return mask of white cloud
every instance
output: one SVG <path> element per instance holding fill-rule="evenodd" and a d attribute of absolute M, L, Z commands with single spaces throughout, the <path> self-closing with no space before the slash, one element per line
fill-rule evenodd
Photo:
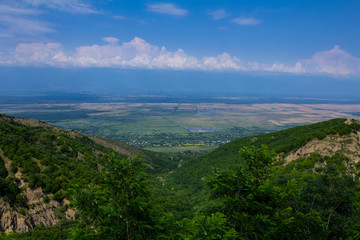
<path fill-rule="evenodd" d="M 294 65 L 296 66 L 293 66 L 287 65 L 283 63 L 276 62 L 270 66 L 264 66 L 262 69 L 262 70 L 272 72 L 281 72 L 288 73 L 301 74 L 306 72 L 306 68 L 305 70 L 300 62 L 298 62 Z"/>
<path fill-rule="evenodd" d="M 261 23 L 261 20 L 255 19 L 256 18 L 246 17 L 238 17 L 240 18 L 236 18 L 231 21 L 232 22 L 237 24 L 240 25 L 252 26 L 257 25 Z"/>
<path fill-rule="evenodd" d="M 171 3 L 158 3 L 154 4 L 147 4 L 147 11 L 164 14 L 168 15 L 179 16 L 184 16 L 188 14 L 188 11 L 185 9 L 180 8 Z"/>
<path fill-rule="evenodd" d="M 94 9 L 93 9 L 91 5 L 81 0 L 22 0 L 25 2 L 31 5 L 36 7 L 41 6 L 48 8 L 70 13 L 79 14 L 96 14 L 100 12 Z"/>
<path fill-rule="evenodd" d="M 194 57 L 190 56 L 189 56 L 181 49 L 178 50 L 172 53 L 167 51 L 164 47 L 163 47 L 158 55 L 158 56 L 153 59 L 153 68 L 166 69 L 190 70 L 192 70 L 199 69 L 200 63 L 198 59 Z"/>
<path fill-rule="evenodd" d="M 224 53 L 214 57 L 204 57 L 203 60 L 202 64 L 204 69 L 207 70 L 220 70 L 224 71 L 229 70 L 234 70 L 236 71 L 247 70 L 246 63 L 235 57 L 231 57 L 228 53 Z"/>
<path fill-rule="evenodd" d="M 0 26 L 2 26 L 0 37 L 4 37 L 8 38 L 13 37 L 19 35 L 26 35 L 35 36 L 44 33 L 50 32 L 54 32 L 49 23 L 42 21 L 37 20 L 32 17 L 41 13 L 41 11 L 34 9 L 29 9 L 18 7 L 11 6 L 7 5 L 0 5 Z"/>
<path fill-rule="evenodd" d="M 150 45 L 142 39 L 135 37 L 132 41 L 123 43 L 122 45 L 118 45 L 114 43 L 116 38 L 109 38 L 108 36 L 107 40 L 111 43 L 106 45 L 102 45 L 82 46 L 77 48 L 75 52 L 70 58 L 69 65 L 71 66 L 94 67 L 116 67 L 125 68 L 130 67 L 147 68 L 151 68 L 151 59 L 156 56 L 159 51 L 158 47 Z"/>
<path fill-rule="evenodd" d="M 360 59 L 355 57 L 336 46 L 331 50 L 315 53 L 312 58 L 298 61 L 295 65 L 289 65 L 284 63 L 276 62 L 272 64 L 266 64 L 258 62 L 251 62 L 243 60 L 226 53 L 219 54 L 218 56 L 208 56 L 200 59 L 187 54 L 181 49 L 171 52 L 164 47 L 160 47 L 149 44 L 143 39 L 136 37 L 131 41 L 118 44 L 118 39 L 113 37 L 103 37 L 107 44 L 101 45 L 81 46 L 77 48 L 72 52 L 65 52 L 59 43 L 42 43 L 20 44 L 15 49 L 12 54 L 8 55 L 1 54 L 0 65 L 31 66 L 78 67 L 128 68 L 151 69 L 195 70 L 206 71 L 233 71 L 238 72 L 242 71 L 253 72 L 274 72 L 298 74 L 323 74 L 335 76 L 343 76 L 360 75 Z"/>
<path fill-rule="evenodd" d="M 47 9 L 51 9 L 76 14 L 90 14 L 99 13 L 98 11 L 92 8 L 92 6 L 82 0 L 21 0 L 17 1 L 4 1 L 0 5 L 0 25 L 1 29 L 0 38 L 12 38 L 22 36 L 38 36 L 44 33 L 55 32 L 50 23 L 38 19 L 39 14 L 40 15 L 48 14 Z"/>
<path fill-rule="evenodd" d="M 4 65 L 18 65 L 22 66 L 29 65 L 43 65 L 60 66 L 58 61 L 55 59 L 64 54 L 61 49 L 61 45 L 58 43 L 49 43 L 45 44 L 41 43 L 32 43 L 30 44 L 18 44 L 16 48 L 11 57 L 4 61 L 3 62 Z"/>
<path fill-rule="evenodd" d="M 299 74 L 312 74 L 319 75 L 323 74 L 330 75 L 338 77 L 343 76 L 360 76 L 360 58 L 355 57 L 341 49 L 337 44 L 332 49 L 315 53 L 310 59 L 304 59 L 299 61 L 293 66 L 287 65 L 283 63 L 275 63 L 270 66 L 266 66 L 263 70 L 267 71 L 292 73 Z"/>
<path fill-rule="evenodd" d="M 215 20 L 221 19 L 226 17 L 230 15 L 226 12 L 226 11 L 222 9 L 220 9 L 213 11 L 209 11 L 207 12 L 208 14 L 209 15 Z"/>
<path fill-rule="evenodd" d="M 42 12 L 36 9 L 31 9 L 16 7 L 3 4 L 0 4 L 0 14 L 11 15 L 36 15 L 40 13 Z"/>
<path fill-rule="evenodd" d="M 303 60 L 299 62 L 303 65 L 307 72 L 312 73 L 322 73 L 339 76 L 344 75 L 360 75 L 360 58 L 357 58 L 346 52 L 336 45 L 330 50 L 326 51 L 318 52 L 313 55 L 311 59 Z"/>

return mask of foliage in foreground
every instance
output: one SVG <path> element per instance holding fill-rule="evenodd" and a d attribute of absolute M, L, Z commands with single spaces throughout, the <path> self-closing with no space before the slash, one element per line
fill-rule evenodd
<path fill-rule="evenodd" d="M 331 157 L 325 157 L 315 154 L 306 159 L 299 159 L 289 166 L 281 167 L 273 167 L 275 153 L 268 150 L 265 145 L 260 148 L 250 147 L 241 148 L 240 152 L 246 161 L 233 170 L 216 170 L 214 175 L 207 179 L 207 183 L 211 188 L 211 196 L 217 203 L 215 210 L 223 213 L 233 228 L 237 231 L 241 239 L 353 239 L 358 237 L 359 215 L 359 180 L 355 172 L 344 172 L 350 164 L 349 159 L 341 155 L 335 155 Z M 302 167 L 307 164 L 307 168 Z"/>
<path fill-rule="evenodd" d="M 142 164 L 136 159 L 113 159 L 108 168 L 108 174 L 105 180 L 107 187 L 102 189 L 94 187 L 77 191 L 74 200 L 74 204 L 81 213 L 81 218 L 85 225 L 70 229 L 69 239 L 356 239 L 359 235 L 359 181 L 357 172 L 350 159 L 338 154 L 331 157 L 322 157 L 316 153 L 305 159 L 299 159 L 287 166 L 276 166 L 275 161 L 275 153 L 264 146 L 257 148 L 253 146 L 240 149 L 240 155 L 245 161 L 234 169 L 228 170 L 215 170 L 213 175 L 206 178 L 206 184 L 210 187 L 211 195 L 207 204 L 191 218 L 175 219 L 173 215 L 156 202 L 156 196 L 151 194 L 149 176 L 144 173 Z"/>
<path fill-rule="evenodd" d="M 114 158 L 109 161 L 107 168 L 107 173 L 105 179 L 106 187 L 102 188 L 94 186 L 84 189 L 75 189 L 75 194 L 73 198 L 73 204 L 80 212 L 80 219 L 84 224 L 71 229 L 69 239 L 220 239 L 234 239 L 237 234 L 227 223 L 227 220 L 222 213 L 214 213 L 207 216 L 203 214 L 198 214 L 192 219 L 185 218 L 178 221 L 160 205 L 156 202 L 156 198 L 150 190 L 150 176 L 144 172 L 144 165 L 136 158 L 118 159 Z"/>
<path fill-rule="evenodd" d="M 360 213 L 359 164 L 355 164 L 352 160 L 340 154 L 336 154 L 330 157 L 324 157 L 314 153 L 308 158 L 298 159 L 286 165 L 276 160 L 274 149 L 278 152 L 280 148 L 247 144 L 239 149 L 237 165 L 229 169 L 215 169 L 212 174 L 204 179 L 209 191 L 209 196 L 203 198 L 199 207 L 192 211 L 186 202 L 186 198 L 182 199 L 174 193 L 153 194 L 153 189 L 161 189 L 161 185 L 154 186 L 156 181 L 148 174 L 144 172 L 144 167 L 139 158 L 129 158 L 121 159 L 116 156 L 102 158 L 102 169 L 97 168 L 96 181 L 89 179 L 87 187 L 83 180 L 78 187 L 68 187 L 68 193 L 73 192 L 72 204 L 78 211 L 77 221 L 66 225 L 46 228 L 38 227 L 32 233 L 1 235 L 1 239 L 208 239 L 360 239 Z M 0 160 L 0 178 L 9 179 L 4 164 Z M 14 202 L 16 199 L 17 189 L 12 189 L 6 181 L 2 186 L 7 186 L 7 192 L 13 192 Z M 306 130 L 299 130 L 280 133 L 293 135 L 297 133 L 304 137 Z M 271 139 L 276 142 L 279 135 L 266 135 L 262 140 Z M 359 125 L 350 125 L 344 134 L 357 129 Z M 19 159 L 19 167 L 24 168 L 26 162 Z M 187 214 L 178 214 L 185 209 Z M 327 124 L 341 124 L 336 121 Z M 296 143 L 290 141 L 282 144 L 289 144 Z M 322 133 L 320 128 L 317 135 Z M 257 139 L 254 143 L 262 142 Z"/>
<path fill-rule="evenodd" d="M 144 171 L 144 165 L 140 162 L 138 158 L 130 159 L 132 158 L 122 159 L 112 158 L 109 162 L 107 168 L 107 173 L 105 179 L 105 187 L 90 186 L 86 189 L 77 189 L 73 199 L 73 204 L 77 209 L 81 211 L 81 219 L 87 224 L 87 228 L 76 228 L 71 232 L 72 239 L 90 239 L 94 238 L 111 239 L 142 239 L 150 233 L 151 226 L 154 226 L 150 213 L 150 196 L 149 177 Z"/>
<path fill-rule="evenodd" d="M 206 204 L 190 218 L 176 219 L 174 215 L 157 202 L 158 198 L 151 192 L 151 178 L 144 170 L 144 165 L 136 158 L 119 159 L 113 157 L 108 162 L 104 176 L 105 187 L 91 185 L 87 189 L 74 188 L 73 204 L 79 212 L 78 222 L 64 227 L 37 228 L 33 233 L 3 235 L 3 239 L 356 239 L 360 237 L 359 186 L 359 173 L 351 160 L 339 154 L 327 157 L 314 154 L 305 159 L 299 159 L 285 166 L 278 166 L 275 161 L 275 154 L 265 146 L 258 148 L 253 146 L 240 149 L 240 155 L 245 161 L 234 169 L 226 170 L 215 169 L 213 174 L 205 179 L 211 194 Z"/>

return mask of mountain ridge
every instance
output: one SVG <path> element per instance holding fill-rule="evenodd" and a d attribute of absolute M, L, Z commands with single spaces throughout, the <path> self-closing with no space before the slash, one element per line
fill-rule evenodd
<path fill-rule="evenodd" d="M 315 139 L 322 140 L 331 135 L 333 140 L 338 139 L 338 142 L 348 143 L 352 138 L 352 148 L 355 143 L 355 151 L 360 151 L 359 141 L 360 137 L 360 122 L 353 119 L 343 119 L 339 118 L 313 124 L 300 126 L 265 134 L 240 138 L 223 145 L 209 153 L 199 157 L 190 162 L 184 163 L 182 167 L 175 170 L 170 179 L 185 186 L 188 185 L 196 186 L 196 188 L 202 188 L 201 184 L 201 178 L 210 174 L 213 168 L 232 168 L 241 162 L 239 154 L 239 149 L 245 146 L 252 146 L 259 147 L 264 144 L 279 155 L 279 159 L 285 158 L 289 154 L 304 146 L 311 141 Z M 341 153 L 350 154 L 346 151 L 341 151 L 341 146 L 337 152 Z M 308 156 L 311 152 L 306 155 L 304 153 L 303 157 Z M 356 159 L 360 159 L 358 155 L 356 153 Z M 296 153 L 299 158 L 301 155 Z M 354 136 L 350 137 L 351 133 Z M 348 139 L 342 139 L 343 137 Z M 305 153 L 307 151 L 301 151 Z"/>

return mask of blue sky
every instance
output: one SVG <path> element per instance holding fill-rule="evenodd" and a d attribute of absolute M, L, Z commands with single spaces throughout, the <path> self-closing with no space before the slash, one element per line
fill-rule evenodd
<path fill-rule="evenodd" d="M 256 92 L 256 82 L 276 85 L 268 91 L 279 89 L 283 92 L 297 92 L 293 88 L 301 83 L 303 93 L 317 81 L 322 85 L 331 83 L 332 90 L 325 90 L 334 95 L 339 86 L 349 86 L 342 90 L 355 94 L 359 88 L 360 68 L 360 1 L 305 1 L 258 1 L 254 0 L 222 1 L 205 0 L 161 1 L 119 0 L 88 1 L 78 0 L 0 0 L 0 80 L 4 85 L 3 91 L 34 85 L 40 88 L 71 89 L 76 85 L 78 90 L 93 90 L 105 85 L 110 89 L 114 87 L 131 89 L 146 82 L 147 88 L 160 88 L 165 85 L 167 89 L 176 89 L 176 85 L 182 81 L 176 75 L 183 76 L 189 84 L 183 89 L 192 89 L 191 83 L 198 82 L 196 86 L 210 84 L 214 89 L 218 89 L 224 81 L 221 76 L 228 79 L 227 89 L 233 90 L 232 83 L 241 93 L 253 86 L 251 91 Z M 50 82 L 51 73 L 59 75 Z M 99 79 L 94 79 L 90 72 L 95 72 Z M 102 71 L 106 79 L 101 77 Z"/>

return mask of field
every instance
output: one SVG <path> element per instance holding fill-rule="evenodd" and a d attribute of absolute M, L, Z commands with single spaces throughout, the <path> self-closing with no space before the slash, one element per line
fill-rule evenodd
<path fill-rule="evenodd" d="M 146 102 L 128 102 L 124 101 L 110 102 L 91 102 L 57 103 L 46 104 L 42 103 L 24 104 L 0 104 L 0 112 L 13 116 L 29 118 L 44 121 L 57 126 L 68 129 L 74 129 L 87 134 L 102 136 L 123 141 L 138 147 L 156 151 L 178 152 L 195 151 L 207 151 L 237 138 L 279 130 L 299 125 L 318 122 L 334 118 L 360 118 L 360 104 L 328 103 L 227 103 L 214 101 L 208 102 L 190 101 L 152 102 L 146 99 Z"/>

